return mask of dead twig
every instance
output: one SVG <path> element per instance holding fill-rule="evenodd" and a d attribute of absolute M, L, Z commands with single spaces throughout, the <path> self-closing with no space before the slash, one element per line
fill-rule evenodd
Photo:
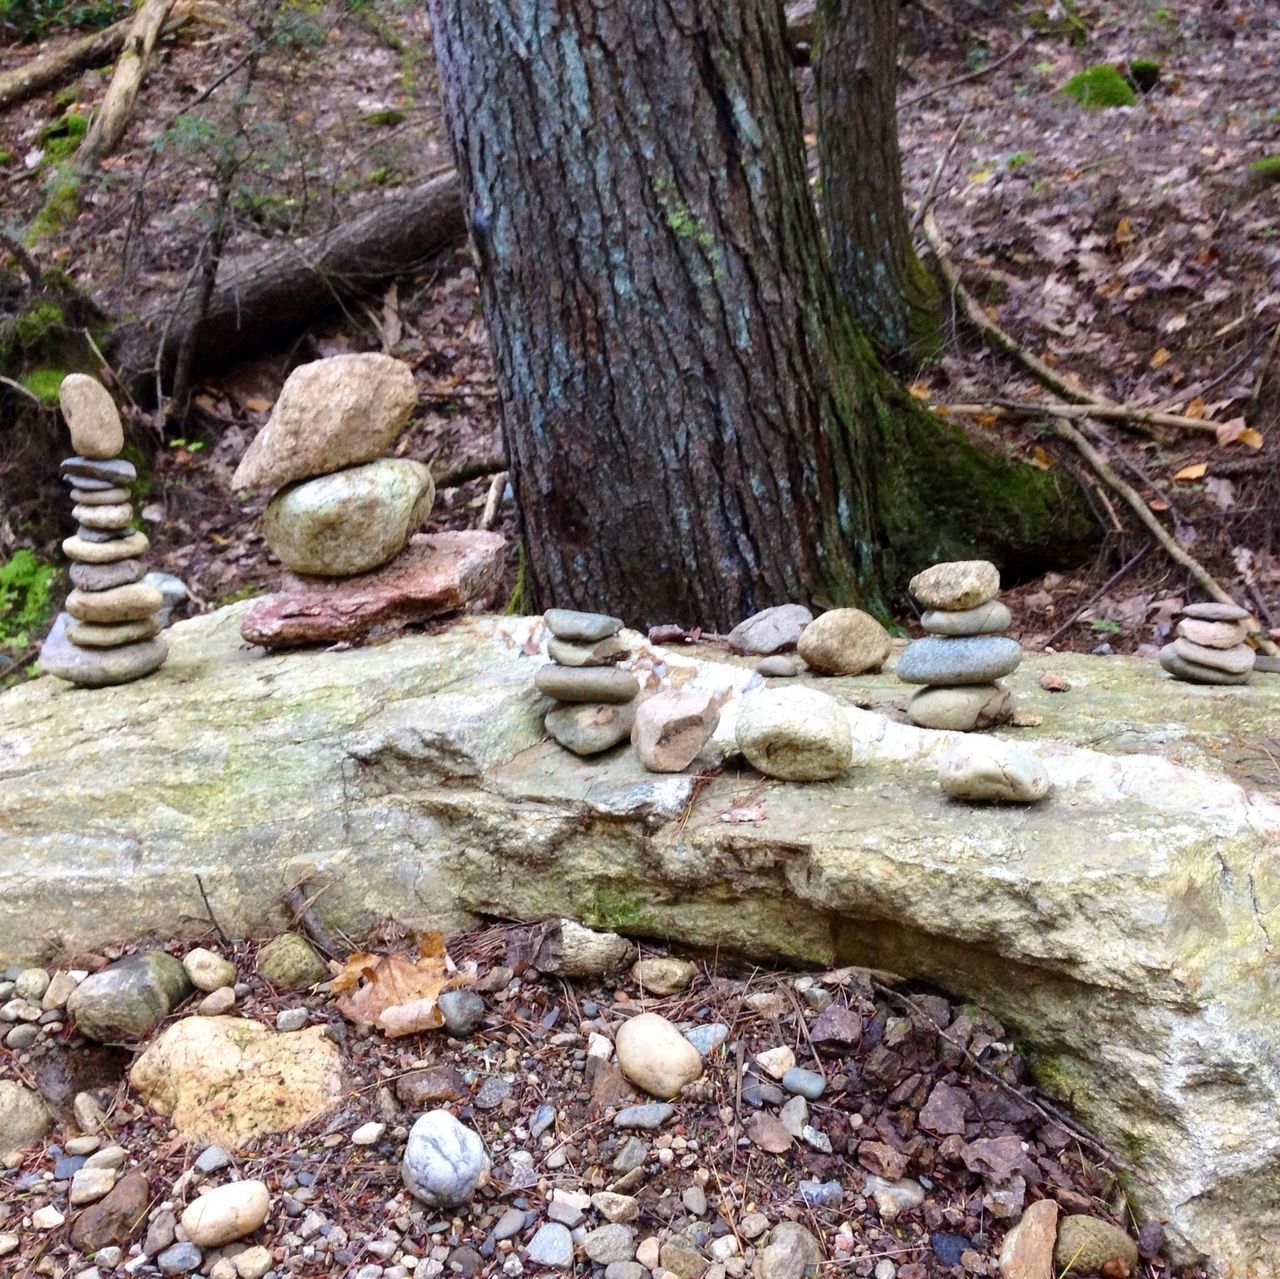
<path fill-rule="evenodd" d="M 220 924 L 212 907 L 201 876 L 196 874 L 195 879 L 208 917 L 220 939 L 224 945 L 230 946 L 230 939 Z"/>
<path fill-rule="evenodd" d="M 1120 404 L 1042 404 L 1018 401 L 996 400 L 988 404 L 972 403 L 933 405 L 934 411 L 950 414 L 973 416 L 1017 417 L 1048 416 L 1067 419 L 1095 418 L 1101 421 L 1117 421 L 1153 427 L 1167 427 L 1213 435 L 1217 434 L 1219 424 L 1207 419 L 1200 419 Z"/>
<path fill-rule="evenodd" d="M 910 224 L 910 232 L 913 237 L 917 233 L 935 198 L 940 180 L 955 146 L 968 119 L 967 111 L 954 129 L 946 145 Z"/>
<path fill-rule="evenodd" d="M 508 480 L 508 472 L 500 471 L 493 476 L 490 485 L 482 515 L 480 526 L 482 530 L 491 530 L 497 522 L 500 502 Z"/>
<path fill-rule="evenodd" d="M 323 925 L 312 908 L 314 903 L 325 890 L 321 889 L 309 898 L 305 893 L 305 881 L 284 893 L 284 900 L 293 915 L 295 923 L 321 951 L 332 958 L 342 953 L 342 948 Z"/>
<path fill-rule="evenodd" d="M 1274 329 L 1259 363 L 1247 408 L 1247 416 L 1252 416 L 1256 414 L 1271 365 L 1280 346 L 1280 322 Z"/>
<path fill-rule="evenodd" d="M 1022 52 L 1034 37 L 1034 34 L 1026 37 L 1006 53 L 976 70 L 946 81 L 903 100 L 898 105 L 899 112 L 908 107 L 913 106 L 959 85 L 969 82 L 986 75 L 1008 62 Z"/>
<path fill-rule="evenodd" d="M 1069 618 L 1043 642 L 1046 649 L 1079 620 L 1081 616 L 1099 600 L 1139 562 L 1150 550 L 1150 543 L 1144 543 L 1142 547 L 1100 586 L 1080 607 L 1073 611 Z"/>
<path fill-rule="evenodd" d="M 506 458 L 497 457 L 470 460 L 452 468 L 439 477 L 436 484 L 439 490 L 454 488 L 476 479 L 491 476 L 507 470 Z"/>

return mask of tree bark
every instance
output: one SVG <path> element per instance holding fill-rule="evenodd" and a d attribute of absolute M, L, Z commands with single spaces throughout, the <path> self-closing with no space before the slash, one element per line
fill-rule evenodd
<path fill-rule="evenodd" d="M 1060 538 L 1072 527 L 1052 480 L 969 446 L 957 429 L 935 423 L 887 374 L 837 294 L 806 178 L 800 120 L 781 8 L 771 0 L 632 0 L 624 6 L 569 0 L 533 6 L 517 0 L 429 0 L 440 74 L 480 277 L 523 530 L 528 577 L 537 604 L 608 608 L 636 624 L 677 621 L 726 628 L 758 608 L 792 599 L 864 604 L 885 612 L 887 591 L 933 559 L 973 550 L 1001 550 L 1007 562 L 1021 536 Z"/>
<path fill-rule="evenodd" d="M 125 18 L 103 29 L 72 40 L 19 66 L 9 69 L 0 75 L 0 108 L 9 106 L 57 84 L 70 75 L 84 68 L 100 65 L 114 56 L 122 45 L 133 18 Z"/>
<path fill-rule="evenodd" d="M 203 319 L 197 326 L 198 299 L 170 299 L 157 311 L 117 327 L 107 351 L 118 371 L 129 380 L 152 377 L 159 352 L 162 371 L 168 374 L 183 343 L 190 339 L 194 350 L 193 373 L 222 365 L 274 342 L 394 276 L 408 272 L 438 252 L 461 242 L 465 234 L 457 175 L 452 171 L 384 200 L 371 209 L 325 233 L 245 261 L 222 263 L 222 281 L 213 292 Z M 166 329 L 166 316 L 177 311 Z"/>
<path fill-rule="evenodd" d="M 840 292 L 881 352 L 901 367 L 912 367 L 937 350 L 940 338 L 940 294 L 916 253 L 904 208 L 896 110 L 898 0 L 819 0 L 816 16 L 816 44 L 813 58 L 818 112 L 818 145 L 822 182 L 822 206 L 830 254 Z"/>

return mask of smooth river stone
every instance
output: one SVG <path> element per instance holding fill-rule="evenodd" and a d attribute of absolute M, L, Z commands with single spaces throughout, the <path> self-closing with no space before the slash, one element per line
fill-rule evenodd
<path fill-rule="evenodd" d="M 979 731 L 992 728 L 1008 722 L 1014 714 L 1014 699 L 1011 691 L 1000 684 L 978 684 L 955 687 L 928 686 L 915 693 L 908 702 L 906 710 L 909 721 L 918 726 L 938 730 L 961 731 Z"/>
<path fill-rule="evenodd" d="M 733 628 L 727 638 L 730 648 L 735 652 L 745 655 L 769 656 L 795 648 L 803 631 L 813 620 L 813 615 L 807 607 L 797 604 L 783 604 L 767 608 L 746 619 Z"/>
<path fill-rule="evenodd" d="M 828 780 L 841 774 L 852 764 L 852 735 L 847 714 L 833 698 L 814 689 L 803 687 L 769 687 L 744 699 L 735 728 L 738 748 L 753 767 L 767 776 L 794 781 Z"/>
<path fill-rule="evenodd" d="M 837 608 L 824 613 L 802 630 L 798 642 L 798 654 L 813 671 L 823 674 L 855 676 L 870 671 L 878 670 L 891 650 L 892 642 L 888 632 L 873 616 L 855 608 Z"/>
<path fill-rule="evenodd" d="M 940 685 L 989 684 L 1015 670 L 1022 659 L 1022 649 L 1016 641 L 1002 636 L 987 635 L 953 638 L 929 637 L 915 641 L 908 646 L 899 659 L 896 669 L 897 676 L 906 683 Z"/>
<path fill-rule="evenodd" d="M 1025 747 L 996 738 L 968 737 L 958 741 L 944 757 L 939 766 L 938 777 L 943 791 L 951 798 L 965 801 L 1033 803 L 1043 798 L 1050 789 L 1049 777 L 1039 758 Z"/>
<path fill-rule="evenodd" d="M 148 618 L 164 606 L 164 597 L 156 587 L 144 582 L 138 582 L 106 590 L 91 591 L 75 590 L 68 596 L 65 608 L 77 620 L 102 624 L 129 622 Z"/>
<path fill-rule="evenodd" d="M 1184 638 L 1174 640 L 1173 648 L 1176 654 L 1185 661 L 1236 675 L 1252 671 L 1255 659 L 1254 651 L 1247 644 L 1240 644 L 1230 649 L 1212 648 Z"/>
<path fill-rule="evenodd" d="M 99 480 L 88 477 L 77 477 L 66 475 L 61 475 L 63 482 L 71 486 L 73 496 L 87 492 L 94 493 L 114 492 L 119 490 L 121 481 L 105 480 Z"/>
<path fill-rule="evenodd" d="M 973 609 L 995 598 L 1000 588 L 999 571 L 990 561 L 972 560 L 939 563 L 916 575 L 909 583 L 910 594 L 927 608 L 955 611 Z"/>
<path fill-rule="evenodd" d="M 69 572 L 70 580 L 75 588 L 86 591 L 104 591 L 141 580 L 146 572 L 143 562 L 137 559 L 127 559 L 103 564 L 72 563 Z"/>
<path fill-rule="evenodd" d="M 64 479 L 73 478 L 77 480 L 84 479 L 116 485 L 130 485 L 137 479 L 137 472 L 134 464 L 125 459 L 117 458 L 102 460 L 91 459 L 80 456 L 74 456 L 63 460 L 60 466 L 60 477 Z"/>
<path fill-rule="evenodd" d="M 132 558 L 145 553 L 149 545 L 149 538 L 141 532 L 135 532 L 128 536 L 104 542 L 91 541 L 78 535 L 65 539 L 62 544 L 63 553 L 70 559 L 81 563 L 104 564 Z"/>
<path fill-rule="evenodd" d="M 1175 633 L 1178 638 L 1185 639 L 1193 643 L 1216 649 L 1229 649 L 1245 643 L 1248 633 L 1247 624 L 1241 621 L 1219 622 L 1188 618 L 1178 622 Z"/>
<path fill-rule="evenodd" d="M 574 667 L 598 666 L 615 664 L 627 657 L 630 651 L 625 643 L 616 636 L 610 636 L 593 644 L 587 643 L 580 644 L 553 637 L 548 644 L 548 654 L 552 660 L 562 666 Z"/>
<path fill-rule="evenodd" d="M 85 489 L 74 486 L 70 491 L 70 497 L 75 505 L 91 507 L 111 506 L 129 502 L 131 497 L 130 489 L 111 485 L 106 485 L 99 489 Z"/>
<path fill-rule="evenodd" d="M 72 373 L 62 379 L 59 395 L 60 406 L 67 421 L 73 446 L 79 455 L 88 459 L 103 460 L 115 458 L 123 447 L 124 439 L 120 417 L 113 400 L 104 386 L 94 378 L 84 374 Z"/>
<path fill-rule="evenodd" d="M 152 617 L 113 625 L 105 625 L 79 621 L 71 621 L 67 627 L 67 638 L 76 646 L 99 649 L 114 648 L 147 640 L 159 634 L 163 627 L 159 617 Z"/>
<path fill-rule="evenodd" d="M 593 702 L 622 703 L 631 701 L 639 692 L 639 684 L 633 674 L 610 667 L 569 668 L 547 663 L 535 675 L 535 684 L 539 691 L 560 701 L 578 703 Z"/>
<path fill-rule="evenodd" d="M 84 687 L 100 687 L 127 683 L 152 673 L 162 665 L 168 655 L 168 643 L 162 634 L 150 640 L 107 649 L 85 649 L 72 644 L 67 636 L 67 626 L 73 621 L 67 613 L 60 613 L 44 642 L 39 659 L 42 672 Z"/>
<path fill-rule="evenodd" d="M 966 636 L 1002 633 L 1009 628 L 1012 619 L 1009 609 L 1000 600 L 992 600 L 975 608 L 956 611 L 929 609 L 921 617 L 921 627 L 929 633 L 946 636 Z"/>
<path fill-rule="evenodd" d="M 1188 605 L 1182 610 L 1183 616 L 1195 619 L 1211 621 L 1247 621 L 1251 615 L 1248 610 L 1236 605 L 1216 602 L 1202 602 Z"/>
<path fill-rule="evenodd" d="M 1177 651 L 1173 642 L 1164 646 L 1160 651 L 1158 659 L 1162 667 L 1173 676 L 1188 682 L 1216 685 L 1244 685 L 1249 683 L 1252 671 L 1234 674 L 1186 660 Z"/>
<path fill-rule="evenodd" d="M 72 515 L 82 526 L 90 529 L 110 531 L 128 528 L 134 518 L 133 507 L 128 503 L 108 505 L 90 505 L 78 504 L 73 507 Z"/>
<path fill-rule="evenodd" d="M 584 703 L 557 706 L 546 714 L 545 727 L 559 745 L 580 756 L 591 756 L 612 748 L 630 737 L 635 715 L 635 702 L 624 704 Z"/>
<path fill-rule="evenodd" d="M 623 625 L 621 619 L 607 615 L 556 608 L 551 608 L 544 613 L 544 621 L 555 637 L 577 643 L 594 643 L 605 639 L 621 630 Z"/>
<path fill-rule="evenodd" d="M 117 529 L 110 530 L 93 528 L 82 524 L 78 526 L 76 535 L 84 541 L 96 544 L 104 544 L 108 542 L 115 541 L 127 535 L 125 530 Z"/>

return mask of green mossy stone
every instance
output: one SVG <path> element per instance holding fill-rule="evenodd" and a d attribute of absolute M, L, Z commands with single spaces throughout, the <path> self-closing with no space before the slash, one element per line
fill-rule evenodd
<path fill-rule="evenodd" d="M 1097 64 L 1081 71 L 1067 81 L 1058 91 L 1074 100 L 1087 109 L 1094 110 L 1135 105 L 1137 98 L 1133 87 L 1115 67 L 1108 64 Z"/>
<path fill-rule="evenodd" d="M 149 952 L 125 957 L 85 979 L 68 998 L 67 1010 L 80 1032 L 88 1038 L 103 1042 L 135 1040 L 143 1037 L 187 998 L 193 988 L 181 963 L 163 952 Z"/>
<path fill-rule="evenodd" d="M 298 990 L 310 987 L 328 979 L 329 973 L 324 962 L 306 939 L 295 933 L 286 933 L 278 936 L 263 947 L 258 956 L 257 965 L 259 975 L 275 987 L 285 990 Z"/>

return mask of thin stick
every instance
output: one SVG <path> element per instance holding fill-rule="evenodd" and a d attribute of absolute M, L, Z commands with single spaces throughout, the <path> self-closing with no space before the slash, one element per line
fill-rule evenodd
<path fill-rule="evenodd" d="M 1009 61 L 1022 51 L 1034 39 L 1034 34 L 1026 37 L 1005 54 L 976 70 L 954 78 L 901 101 L 898 105 L 899 111 L 924 101 L 949 89 L 986 75 Z"/>
<path fill-rule="evenodd" d="M 1247 408 L 1248 415 L 1253 417 L 1256 413 L 1269 370 L 1280 344 L 1280 323 L 1278 323 L 1272 333 L 1258 367 Z"/>
<path fill-rule="evenodd" d="M 500 471 L 492 477 L 481 520 L 481 529 L 486 530 L 491 530 L 497 522 L 500 501 L 508 480 L 508 472 Z"/>
<path fill-rule="evenodd" d="M 197 873 L 195 877 L 203 903 L 209 918 L 214 928 L 223 944 L 229 946 L 231 941 L 220 924 L 213 910 L 201 876 Z"/>
<path fill-rule="evenodd" d="M 28 397 L 38 405 L 41 409 L 45 409 L 49 407 L 33 392 L 28 388 L 17 381 L 6 376 L 0 375 L 0 383 L 6 385 Z"/>
<path fill-rule="evenodd" d="M 919 229 L 921 223 L 928 212 L 936 195 L 938 185 L 949 159 L 968 118 L 967 111 L 954 130 L 945 147 L 910 225 L 910 232 L 913 237 Z"/>
<path fill-rule="evenodd" d="M 1130 571 L 1150 550 L 1150 543 L 1144 543 L 1137 553 L 1130 558 L 1123 566 L 1109 577 L 1088 600 L 1073 612 L 1069 618 L 1044 641 L 1043 647 L 1048 648 L 1063 634 L 1110 589 Z"/>
<path fill-rule="evenodd" d="M 988 404 L 974 403 L 933 405 L 934 410 L 959 415 L 993 415 L 997 417 L 1021 417 L 1042 415 L 1068 419 L 1095 418 L 1099 420 L 1130 422 L 1153 427 L 1169 427 L 1216 436 L 1218 424 L 1208 419 L 1199 419 L 1119 404 L 1041 404 L 1017 401 L 995 400 Z"/>
<path fill-rule="evenodd" d="M 437 488 L 441 490 L 457 487 L 472 480 L 490 476 L 507 469 L 507 463 L 504 457 L 491 457 L 464 462 L 444 473 L 437 482 Z"/>
<path fill-rule="evenodd" d="M 312 899 L 306 896 L 303 883 L 288 890 L 283 897 L 294 916 L 295 922 L 308 936 L 317 947 L 331 957 L 336 957 L 342 949 L 325 928 L 312 908 L 312 904 L 324 890 L 322 888 Z"/>

